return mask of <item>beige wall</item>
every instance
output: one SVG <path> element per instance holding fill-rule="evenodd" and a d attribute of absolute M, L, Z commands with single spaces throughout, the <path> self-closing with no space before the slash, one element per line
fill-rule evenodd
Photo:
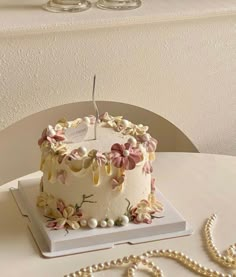
<path fill-rule="evenodd" d="M 66 32 L 8 37 L 0 37 L 0 130 L 27 116 L 54 106 L 81 101 L 90 100 L 93 74 L 97 73 L 97 99 L 128 103 L 142 107 L 162 116 L 179 128 L 196 146 L 200 152 L 231 154 L 236 156 L 236 50 L 235 16 L 214 18 L 150 24 L 112 28 L 105 28 Z"/>

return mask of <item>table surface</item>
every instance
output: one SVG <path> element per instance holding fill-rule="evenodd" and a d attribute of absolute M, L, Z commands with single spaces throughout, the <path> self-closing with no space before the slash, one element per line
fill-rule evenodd
<path fill-rule="evenodd" d="M 123 244 L 110 249 L 50 259 L 42 257 L 32 236 L 27 226 L 27 219 L 22 217 L 14 200 L 9 190 L 10 187 L 17 187 L 17 179 L 0 187 L 0 216 L 1 220 L 0 237 L 0 275 L 5 277 L 14 276 L 51 276 L 63 276 L 77 270 L 82 267 L 133 254 L 138 255 L 149 250 L 168 248 L 184 252 L 193 259 L 210 268 L 224 272 L 224 270 L 212 261 L 205 250 L 202 234 L 202 228 L 207 218 L 215 212 L 219 217 L 214 232 L 215 245 L 222 251 L 232 244 L 236 242 L 235 232 L 236 228 L 236 222 L 235 218 L 236 212 L 235 198 L 236 194 L 236 157 L 219 155 L 188 153 L 158 153 L 154 168 L 158 187 L 162 192 L 182 214 L 194 229 L 194 235 L 135 245 Z M 162 258 L 152 260 L 160 266 L 166 276 L 197 276 L 189 271 L 174 261 Z M 97 276 L 124 276 L 125 268 L 106 271 L 95 274 Z M 31 178 L 41 175 L 37 172 L 20 178 Z M 137 276 L 149 276 L 144 271 Z"/>

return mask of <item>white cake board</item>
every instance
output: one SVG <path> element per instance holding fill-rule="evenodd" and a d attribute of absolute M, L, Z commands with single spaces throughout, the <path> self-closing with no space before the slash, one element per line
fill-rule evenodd
<path fill-rule="evenodd" d="M 121 227 L 115 226 L 111 228 L 95 228 L 97 229 L 82 228 L 78 230 L 69 230 L 69 234 L 64 230 L 52 230 L 46 226 L 47 220 L 42 214 L 40 209 L 36 205 L 36 199 L 39 194 L 39 188 L 40 178 L 35 179 L 25 180 L 18 181 L 18 189 L 11 189 L 12 193 L 21 212 L 25 216 L 29 217 L 29 228 L 43 256 L 48 257 L 55 257 L 90 251 L 102 249 L 111 248 L 118 244 L 125 243 L 135 244 L 145 242 L 169 238 L 183 236 L 192 234 L 192 230 L 182 216 L 165 198 L 160 192 L 157 192 L 158 199 L 164 206 L 164 212 L 159 216 L 163 216 L 162 218 L 158 218 L 153 220 L 152 224 L 138 224 L 130 223 L 126 226 Z"/>

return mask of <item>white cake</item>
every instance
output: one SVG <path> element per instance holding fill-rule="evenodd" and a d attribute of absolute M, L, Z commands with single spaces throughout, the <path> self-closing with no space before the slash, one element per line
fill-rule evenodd
<path fill-rule="evenodd" d="M 69 228 L 76 229 L 90 227 L 110 227 L 114 225 L 123 226 L 130 222 L 139 223 L 151 223 L 155 213 L 162 211 L 162 206 L 155 198 L 155 188 L 151 162 L 155 159 L 155 153 L 157 141 L 147 133 L 149 127 L 141 125 L 136 125 L 124 119 L 120 116 L 114 117 L 105 112 L 97 123 L 93 115 L 72 121 L 61 120 L 54 127 L 48 126 L 43 132 L 39 142 L 42 153 L 41 168 L 43 175 L 40 187 L 41 191 L 37 203 L 48 219 L 48 227 L 54 229 Z M 96 140 L 95 137 L 95 124 L 96 126 Z"/>

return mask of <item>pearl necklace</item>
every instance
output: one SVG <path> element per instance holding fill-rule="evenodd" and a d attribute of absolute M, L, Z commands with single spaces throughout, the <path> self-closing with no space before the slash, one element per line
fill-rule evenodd
<path fill-rule="evenodd" d="M 148 251 L 139 256 L 132 255 L 121 258 L 107 262 L 96 264 L 85 268 L 81 268 L 80 270 L 65 276 L 66 277 L 76 277 L 80 276 L 85 277 L 92 277 L 95 272 L 106 270 L 115 267 L 122 266 L 126 264 L 130 264 L 127 271 L 127 276 L 131 277 L 135 276 L 135 272 L 138 268 L 139 264 L 140 265 L 146 266 L 152 276 L 160 277 L 164 277 L 162 270 L 151 261 L 147 258 L 158 257 L 163 257 L 172 259 L 178 262 L 190 270 L 198 274 L 203 276 L 220 277 L 232 277 L 236 275 L 226 274 L 208 268 L 193 260 L 183 253 L 169 249 L 164 250 L 162 249 L 160 250 L 156 250 Z M 205 225 L 204 232 L 206 244 L 208 251 L 211 256 L 219 265 L 230 268 L 236 268 L 236 243 L 228 248 L 225 255 L 220 254 L 214 243 L 213 239 L 212 230 L 213 225 L 216 219 L 216 215 L 214 213 L 207 221 Z"/>

